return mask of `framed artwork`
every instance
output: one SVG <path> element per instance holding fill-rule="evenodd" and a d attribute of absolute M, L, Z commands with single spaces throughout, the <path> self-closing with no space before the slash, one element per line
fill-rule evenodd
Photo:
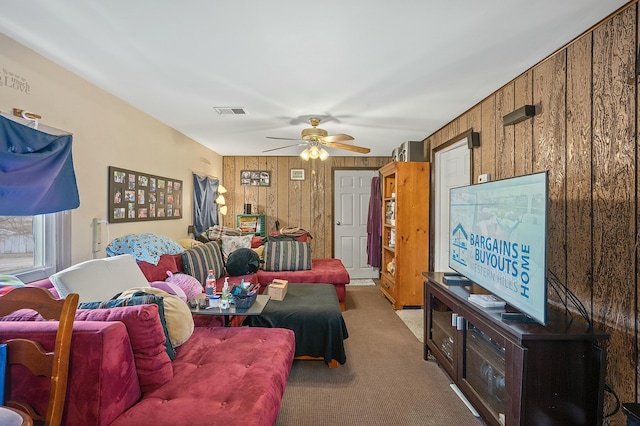
<path fill-rule="evenodd" d="M 304 180 L 305 178 L 305 170 L 303 169 L 291 169 L 290 172 L 290 180 Z"/>
<path fill-rule="evenodd" d="M 270 171 L 241 170 L 240 175 L 240 186 L 270 186 Z"/>
<path fill-rule="evenodd" d="M 108 171 L 109 176 L 108 193 L 108 217 L 109 223 L 113 223 L 156 220 L 182 219 L 182 200 L 183 184 L 181 180 L 109 166 Z"/>

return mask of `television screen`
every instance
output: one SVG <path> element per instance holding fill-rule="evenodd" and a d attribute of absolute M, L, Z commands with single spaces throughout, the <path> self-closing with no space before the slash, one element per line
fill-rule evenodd
<path fill-rule="evenodd" d="M 449 267 L 481 286 L 522 313 L 542 324 L 546 324 L 547 303 L 546 260 L 547 172 L 534 174 L 479 184 L 450 189 L 449 243 L 450 247 Z"/>

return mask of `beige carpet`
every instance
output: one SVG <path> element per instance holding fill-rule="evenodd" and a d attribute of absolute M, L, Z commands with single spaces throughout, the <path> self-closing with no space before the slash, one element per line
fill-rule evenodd
<path fill-rule="evenodd" d="M 424 342 L 424 309 L 404 309 L 396 311 L 396 313 L 404 323 L 415 336 L 419 342 Z"/>
<path fill-rule="evenodd" d="M 379 287 L 359 286 L 347 287 L 344 317 L 350 337 L 344 341 L 347 358 L 346 364 L 330 370 L 322 361 L 294 361 L 276 424 L 280 426 L 299 425 L 369 425 L 480 426 L 484 424 L 472 414 L 449 386 L 450 380 L 433 360 L 425 361 L 423 357 L 423 346 L 394 312 L 389 302 L 381 296 Z"/>

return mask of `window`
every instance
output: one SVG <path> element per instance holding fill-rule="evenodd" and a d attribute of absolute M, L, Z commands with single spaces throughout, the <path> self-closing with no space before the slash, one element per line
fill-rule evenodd
<path fill-rule="evenodd" d="M 30 282 L 45 278 L 70 265 L 70 223 L 71 213 L 67 211 L 62 212 L 35 216 L 0 216 L 0 274 L 8 274 L 15 275 L 24 282 Z"/>

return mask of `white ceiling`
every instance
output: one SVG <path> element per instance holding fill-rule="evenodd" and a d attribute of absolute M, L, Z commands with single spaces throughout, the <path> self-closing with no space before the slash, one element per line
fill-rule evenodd
<path fill-rule="evenodd" d="M 222 155 L 298 155 L 301 147 L 265 153 L 261 151 L 289 143 L 265 138 L 269 136 L 297 138 L 308 125 L 304 118 L 315 114 L 326 118 L 320 126 L 331 134 L 344 133 L 355 136 L 354 144 L 371 148 L 371 155 L 388 156 L 402 141 L 423 139 L 624 4 L 627 0 L 329 0 L 313 2 L 298 0 L 186 0 L 182 1 L 148 0 L 33 0 L 4 2 L 0 16 L 0 31 Z M 213 107 L 245 107 L 247 115 L 218 115 Z M 362 155 L 331 148 L 330 155 Z"/>

